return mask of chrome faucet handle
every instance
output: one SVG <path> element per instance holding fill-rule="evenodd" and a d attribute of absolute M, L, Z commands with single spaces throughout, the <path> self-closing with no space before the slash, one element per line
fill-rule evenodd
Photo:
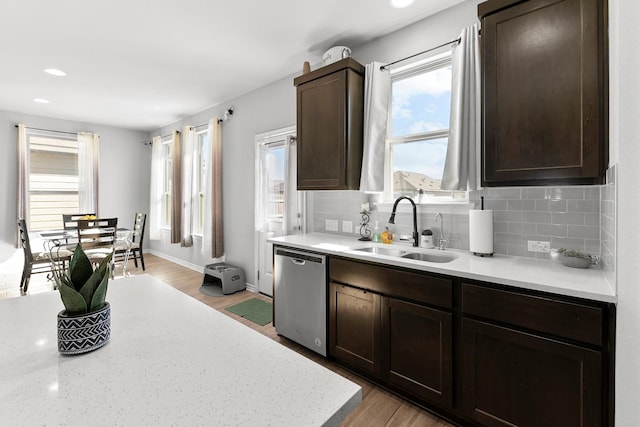
<path fill-rule="evenodd" d="M 437 213 L 435 217 L 436 222 L 439 218 L 440 220 L 440 232 L 439 247 L 440 251 L 445 249 L 445 244 L 449 241 L 448 237 L 449 236 L 445 237 L 444 228 L 444 219 L 442 213 Z"/>
<path fill-rule="evenodd" d="M 446 249 L 446 245 L 449 241 L 449 239 L 447 238 L 440 238 L 439 241 L 439 250 L 444 250 Z"/>

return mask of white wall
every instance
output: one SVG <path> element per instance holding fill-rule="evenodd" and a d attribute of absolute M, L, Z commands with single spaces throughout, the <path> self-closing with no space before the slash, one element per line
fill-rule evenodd
<path fill-rule="evenodd" d="M 0 263 L 15 253 L 14 243 L 16 230 L 18 157 L 16 124 L 23 123 L 30 127 L 72 132 L 86 131 L 100 133 L 99 192 L 99 215 L 104 216 L 115 216 L 123 226 L 129 227 L 133 226 L 133 218 L 136 211 L 149 212 L 150 148 L 143 145 L 142 141 L 149 138 L 146 133 L 100 125 L 33 116 L 14 112 L 0 111 L 0 146 L 3 154 L 0 158 L 0 197 L 3 207 L 0 211 Z"/>
<path fill-rule="evenodd" d="M 198 125 L 207 123 L 210 118 L 222 117 L 227 107 L 234 106 L 234 114 L 222 125 L 223 210 L 224 248 L 226 262 L 244 268 L 247 283 L 255 284 L 254 258 L 254 135 L 260 133 L 295 124 L 295 88 L 293 84 L 293 75 L 260 89 L 205 111 L 153 133 L 152 135 L 165 135 L 174 129 L 182 130 L 185 125 Z M 154 250 L 196 266 L 203 266 L 215 260 L 201 256 L 201 239 L 195 239 L 193 247 L 183 248 L 176 244 L 170 244 L 168 232 L 163 232 L 162 241 L 150 241 L 150 247 Z"/>
<path fill-rule="evenodd" d="M 638 388 L 640 384 L 640 335 L 638 331 L 640 324 L 640 263 L 638 259 L 640 240 L 640 229 L 637 218 L 640 207 L 640 106 L 640 86 L 637 79 L 640 74 L 640 51 L 634 44 L 640 12 L 637 2 L 622 0 L 609 0 L 610 28 L 610 101 L 611 159 L 618 162 L 617 246 L 617 289 L 618 295 L 616 377 L 616 426 L 640 426 L 640 412 L 638 408 Z"/>

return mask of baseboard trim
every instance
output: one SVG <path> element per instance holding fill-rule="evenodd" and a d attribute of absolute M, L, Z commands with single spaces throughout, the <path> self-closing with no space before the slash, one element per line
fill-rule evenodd
<path fill-rule="evenodd" d="M 148 249 L 143 251 L 145 253 L 149 253 L 155 256 L 165 259 L 174 263 L 182 266 L 202 273 L 204 269 L 204 266 L 200 266 L 172 256 L 166 254 L 152 249 Z"/>
<path fill-rule="evenodd" d="M 169 255 L 152 249 L 143 249 L 143 253 L 149 253 L 151 254 L 175 263 L 182 266 L 198 272 L 203 273 L 204 266 L 200 266 L 186 261 Z M 256 286 L 245 281 L 246 290 L 254 293 L 258 293 Z"/>

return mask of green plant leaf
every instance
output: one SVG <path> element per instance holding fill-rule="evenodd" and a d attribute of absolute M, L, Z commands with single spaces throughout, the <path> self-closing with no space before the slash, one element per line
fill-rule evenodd
<path fill-rule="evenodd" d="M 105 274 L 100 284 L 97 288 L 95 292 L 91 301 L 90 308 L 91 312 L 95 311 L 101 308 L 105 304 L 107 289 L 108 288 L 109 274 Z"/>
<path fill-rule="evenodd" d="M 69 265 L 69 272 L 73 288 L 77 291 L 80 291 L 94 271 L 93 270 L 91 263 L 82 248 L 80 244 L 77 244 Z"/>
<path fill-rule="evenodd" d="M 104 277 L 108 277 L 109 273 L 109 268 L 112 256 L 112 253 L 106 257 L 102 260 L 98 268 L 93 272 L 84 285 L 82 285 L 80 291 L 87 305 L 87 306 L 91 307 L 94 294 L 99 286 L 102 282 Z M 89 310 L 93 311 L 93 307 Z"/>
<path fill-rule="evenodd" d="M 87 304 L 81 294 L 75 290 L 69 280 L 66 276 L 62 276 L 59 288 L 60 295 L 66 310 L 67 314 L 72 315 L 87 313 Z"/>

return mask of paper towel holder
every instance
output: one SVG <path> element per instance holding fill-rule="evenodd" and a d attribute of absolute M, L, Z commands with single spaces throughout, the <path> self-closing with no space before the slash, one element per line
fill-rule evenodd
<path fill-rule="evenodd" d="M 470 251 L 473 255 L 481 257 L 492 257 L 494 252 L 493 251 L 493 242 L 490 246 L 491 248 L 491 252 L 480 252 L 471 250 L 473 246 L 477 246 L 473 244 L 472 239 L 473 241 L 471 229 L 472 223 L 471 216 L 471 210 L 469 214 L 470 216 Z M 493 218 L 492 211 L 486 213 L 489 214 L 490 213 L 491 222 L 489 225 L 488 229 L 492 241 L 493 235 Z M 484 211 L 484 196 L 481 196 L 481 207 L 480 211 Z"/>

